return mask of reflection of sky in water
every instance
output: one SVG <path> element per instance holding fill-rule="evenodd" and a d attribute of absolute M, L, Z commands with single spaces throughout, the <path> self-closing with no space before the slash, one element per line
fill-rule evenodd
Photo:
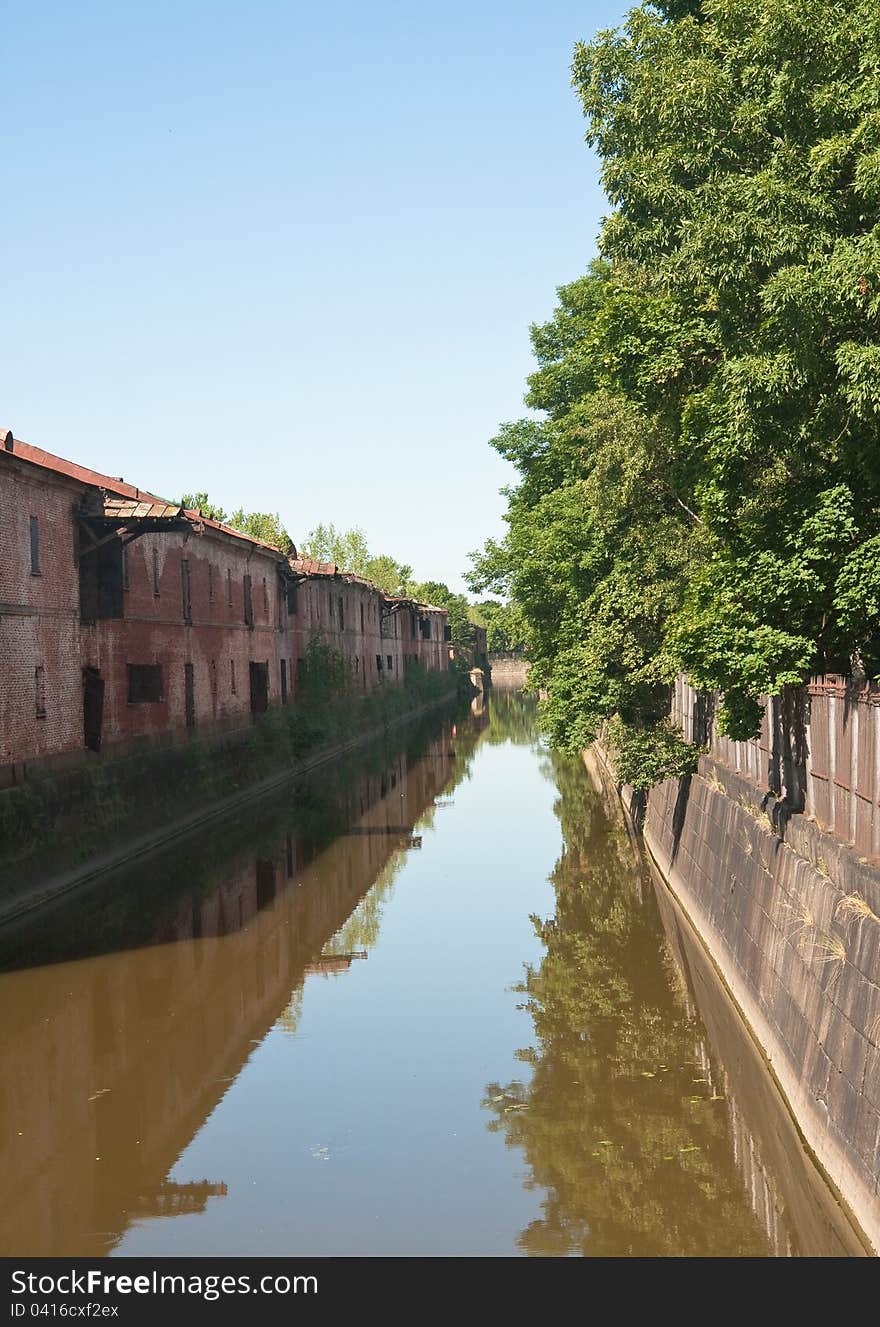
<path fill-rule="evenodd" d="M 209 1202 L 205 1214 L 148 1224 L 129 1232 L 117 1247 L 120 1254 L 169 1253 L 182 1250 L 253 1253 L 514 1253 L 516 1236 L 537 1210 L 537 1196 L 522 1187 L 523 1162 L 488 1132 L 481 1104 L 487 1080 L 522 1072 L 514 1053 L 529 1041 L 530 1023 L 510 988 L 521 976 L 521 962 L 541 957 L 528 914 L 552 911 L 553 897 L 545 876 L 560 848 L 559 826 L 552 814 L 553 793 L 527 748 L 484 746 L 476 758 L 473 778 L 459 785 L 452 805 L 437 808 L 420 850 L 406 855 L 384 907 L 378 945 L 339 977 L 308 976 L 294 1037 L 278 1024 L 252 1053 L 249 1063 L 171 1172 L 173 1180 L 222 1175 L 229 1196 Z M 510 815 L 512 829 L 500 845 L 486 823 Z"/>

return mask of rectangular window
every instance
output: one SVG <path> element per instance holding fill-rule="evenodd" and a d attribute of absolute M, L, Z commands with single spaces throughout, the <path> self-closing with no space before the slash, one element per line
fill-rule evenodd
<path fill-rule="evenodd" d="M 181 574 L 182 608 L 184 622 L 189 623 L 193 622 L 192 621 L 190 579 L 190 567 L 188 559 L 181 559 Z"/>
<path fill-rule="evenodd" d="M 381 672 L 383 668 L 382 656 L 377 654 L 376 659 L 376 666 L 377 672 Z"/>
<path fill-rule="evenodd" d="M 363 602 L 360 606 L 360 613 L 361 633 L 363 634 L 365 631 L 364 608 Z"/>
<path fill-rule="evenodd" d="M 232 571 L 230 567 L 227 570 L 227 601 L 230 609 L 233 605 Z"/>
<path fill-rule="evenodd" d="M 163 700 L 163 670 L 160 664 L 138 665 L 127 664 L 128 686 L 128 704 L 147 703 L 155 703 Z"/>
<path fill-rule="evenodd" d="M 354 671 L 357 676 L 360 670 L 360 663 L 359 656 L 355 656 L 354 661 Z"/>
<path fill-rule="evenodd" d="M 121 550 L 122 570 L 122 586 L 124 592 L 130 590 L 129 569 L 129 551 L 128 546 L 123 546 Z"/>
<path fill-rule="evenodd" d="M 236 685 L 236 680 L 235 663 L 234 659 L 230 659 L 230 687 L 232 696 L 237 694 Z"/>
<path fill-rule="evenodd" d="M 344 630 L 344 601 L 342 596 L 339 596 L 338 601 L 339 627 L 340 631 Z"/>
<path fill-rule="evenodd" d="M 30 518 L 30 549 L 31 571 L 31 575 L 40 575 L 39 521 L 37 517 L 32 515 Z"/>
<path fill-rule="evenodd" d="M 393 671 L 393 658 L 390 654 L 387 657 L 387 667 L 388 671 Z"/>
<path fill-rule="evenodd" d="M 252 582 L 250 574 L 245 574 L 243 581 L 244 603 L 244 621 L 246 625 L 253 626 Z"/>
<path fill-rule="evenodd" d="M 280 664 L 280 675 L 281 697 L 282 704 L 286 704 L 288 696 L 288 686 L 287 663 L 286 659 L 281 659 Z"/>
<path fill-rule="evenodd" d="M 269 615 L 269 604 L 267 582 L 266 578 L 262 577 L 262 582 L 263 602 L 264 614 L 267 620 Z"/>
<path fill-rule="evenodd" d="M 208 566 L 208 595 L 209 603 L 214 603 L 214 569 L 213 564 L 209 563 Z"/>
<path fill-rule="evenodd" d="M 38 719 L 46 719 L 45 671 L 44 666 L 36 666 L 35 671 L 35 717 Z"/>
<path fill-rule="evenodd" d="M 159 596 L 160 592 L 159 583 L 159 553 L 157 548 L 153 548 L 152 553 L 152 567 L 153 589 L 154 596 Z"/>
<path fill-rule="evenodd" d="M 296 582 L 288 582 L 287 587 L 287 610 L 290 615 L 296 615 L 298 611 L 298 586 Z"/>

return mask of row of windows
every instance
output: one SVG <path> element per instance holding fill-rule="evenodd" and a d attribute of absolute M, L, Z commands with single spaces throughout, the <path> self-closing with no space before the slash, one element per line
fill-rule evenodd
<path fill-rule="evenodd" d="M 165 695 L 164 668 L 162 664 L 152 663 L 148 664 L 127 664 L 127 700 L 129 704 L 150 704 L 163 702 Z M 45 666 L 37 665 L 34 674 L 35 704 L 35 718 L 44 720 L 47 716 Z M 281 659 L 280 664 L 281 701 L 287 701 L 288 677 L 292 675 L 292 661 Z M 376 654 L 376 672 L 394 671 L 394 659 L 392 655 L 383 656 Z M 231 695 L 237 695 L 237 682 L 235 660 L 229 659 L 229 689 Z M 217 695 L 217 661 L 212 661 L 210 667 L 211 690 L 213 695 Z M 355 655 L 354 672 L 360 674 L 360 657 Z M 304 661 L 301 657 L 298 661 L 298 671 L 302 668 Z M 186 679 L 191 686 L 191 672 Z"/>

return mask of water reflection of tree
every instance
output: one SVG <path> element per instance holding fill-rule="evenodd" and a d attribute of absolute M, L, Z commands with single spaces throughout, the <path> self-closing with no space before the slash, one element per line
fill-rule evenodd
<path fill-rule="evenodd" d="M 566 845 L 552 876 L 556 894 L 556 915 L 546 922 L 532 919 L 547 952 L 538 968 L 528 968 L 521 990 L 534 1023 L 536 1045 L 519 1056 L 533 1070 L 529 1083 L 489 1084 L 483 1104 L 494 1116 L 489 1129 L 503 1133 L 509 1146 L 522 1147 L 531 1168 L 529 1187 L 543 1190 L 542 1215 L 522 1232 L 518 1244 L 528 1255 L 687 1255 L 764 1253 L 766 1246 L 748 1206 L 731 1157 L 724 1100 L 715 1098 L 696 1063 L 701 1030 L 676 996 L 662 953 L 662 934 L 649 893 L 643 896 L 638 864 L 622 831 L 609 824 L 578 760 L 552 755 L 560 796 L 556 807 Z"/>
<path fill-rule="evenodd" d="M 537 720 L 537 698 L 514 690 L 492 688 L 489 694 L 489 720 L 484 739 L 488 744 L 495 745 L 510 741 L 517 745 L 535 746 L 538 742 Z"/>

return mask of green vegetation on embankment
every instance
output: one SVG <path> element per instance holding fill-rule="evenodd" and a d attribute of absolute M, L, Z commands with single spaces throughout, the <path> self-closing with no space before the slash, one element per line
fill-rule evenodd
<path fill-rule="evenodd" d="M 584 747 L 611 718 L 632 777 L 643 784 L 693 766 L 695 754 L 666 723 L 670 681 L 683 669 L 698 688 L 721 691 L 720 730 L 743 740 L 759 728 L 761 694 L 778 694 L 820 672 L 880 671 L 880 40 L 877 0 L 702 0 L 661 0 L 632 10 L 623 27 L 577 47 L 572 71 L 611 206 L 599 236 L 600 257 L 581 278 L 559 289 L 559 306 L 548 323 L 531 328 L 537 364 L 525 402 L 540 414 L 503 426 L 493 445 L 520 473 L 509 495 L 508 534 L 476 555 L 471 588 L 509 594 L 523 612 L 531 686 L 547 690 L 542 719 L 553 743 L 568 749 Z"/>

